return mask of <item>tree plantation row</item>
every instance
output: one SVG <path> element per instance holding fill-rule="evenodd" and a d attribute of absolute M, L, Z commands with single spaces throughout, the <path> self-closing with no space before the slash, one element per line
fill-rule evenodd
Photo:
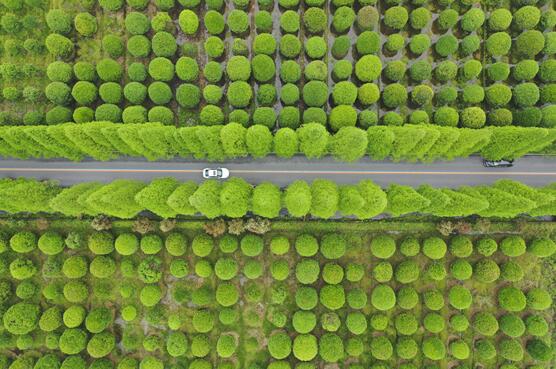
<path fill-rule="evenodd" d="M 284 127 L 273 134 L 267 126 L 257 125 L 247 128 L 235 122 L 222 126 L 198 126 L 178 128 L 157 123 L 139 124 L 117 124 L 109 122 L 95 122 L 83 124 L 70 123 L 51 126 L 8 126 L 0 127 L 0 156 L 26 159 L 31 158 L 64 158 L 77 161 L 90 157 L 96 160 L 109 160 L 124 156 L 143 157 L 149 160 L 169 159 L 175 157 L 183 157 L 215 161 L 243 157 L 260 158 L 273 154 L 287 159 L 299 153 L 311 159 L 330 155 L 340 161 L 355 161 L 367 155 L 376 161 L 390 158 L 396 161 L 428 161 L 466 157 L 477 152 L 487 159 L 496 160 L 517 158 L 531 152 L 536 152 L 552 144 L 556 139 L 556 129 L 512 127 L 492 127 L 481 129 L 462 129 L 432 125 L 384 126 L 369 127 L 366 131 L 355 127 L 345 127 L 331 135 L 322 124 L 314 123 L 305 124 L 296 130 Z"/>
<path fill-rule="evenodd" d="M 495 184 L 471 187 L 463 186 L 457 189 L 436 188 L 426 185 L 415 188 L 403 185 L 391 184 L 388 188 L 382 189 L 370 180 L 364 180 L 355 185 L 338 185 L 331 180 L 317 179 L 310 184 L 298 179 L 283 189 L 267 181 L 254 186 L 239 178 L 233 178 L 223 182 L 208 180 L 199 184 L 192 181 L 182 183 L 173 178 L 158 178 L 148 184 L 140 181 L 120 179 L 108 184 L 87 182 L 64 188 L 54 183 L 21 178 L 17 179 L 4 179 L 0 181 L 0 210 L 12 213 L 59 213 L 70 216 L 103 214 L 124 219 L 133 218 L 143 211 L 149 211 L 163 218 L 172 218 L 178 215 L 200 215 L 210 218 L 222 217 L 239 218 L 252 214 L 268 218 L 275 218 L 286 214 L 293 217 L 311 216 L 326 219 L 338 215 L 363 219 L 369 219 L 384 213 L 393 216 L 417 213 L 445 217 L 458 217 L 476 214 L 481 216 L 512 218 L 520 214 L 536 216 L 556 214 L 556 188 L 554 183 L 542 188 L 533 188 L 512 180 L 499 180 Z"/>

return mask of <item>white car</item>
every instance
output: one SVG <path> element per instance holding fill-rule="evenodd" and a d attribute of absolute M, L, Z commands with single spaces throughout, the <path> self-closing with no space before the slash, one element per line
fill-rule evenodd
<path fill-rule="evenodd" d="M 229 170 L 225 168 L 204 168 L 202 174 L 203 174 L 203 178 L 208 179 L 225 179 L 229 177 Z"/>

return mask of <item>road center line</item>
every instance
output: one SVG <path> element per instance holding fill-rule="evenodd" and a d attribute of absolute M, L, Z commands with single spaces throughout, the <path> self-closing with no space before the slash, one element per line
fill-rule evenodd
<path fill-rule="evenodd" d="M 230 169 L 231 174 L 293 174 L 316 175 L 428 175 L 433 176 L 456 175 L 501 176 L 543 176 L 556 177 L 556 172 L 516 172 L 506 171 L 502 172 L 496 171 L 429 171 L 364 171 L 348 170 L 344 171 L 322 170 L 258 170 Z M 140 169 L 118 168 L 111 169 L 97 168 L 0 168 L 0 172 L 39 172 L 80 173 L 197 173 L 201 173 L 202 169 Z"/>

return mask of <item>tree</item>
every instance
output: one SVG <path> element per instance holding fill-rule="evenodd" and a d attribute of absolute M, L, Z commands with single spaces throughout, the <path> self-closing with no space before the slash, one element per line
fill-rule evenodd
<path fill-rule="evenodd" d="M 116 180 L 111 183 L 106 185 L 89 195 L 85 201 L 87 205 L 94 209 L 97 213 L 101 213 L 127 219 L 134 217 L 143 209 L 135 200 L 135 195 L 145 187 L 145 183 L 137 181 L 120 179 L 122 180 Z"/>
<path fill-rule="evenodd" d="M 297 131 L 299 142 L 299 147 L 301 152 L 306 155 L 306 157 L 310 159 L 315 158 L 319 158 L 325 155 L 327 151 L 330 135 L 325 127 L 318 123 L 308 123 L 300 127 Z"/>
<path fill-rule="evenodd" d="M 254 188 L 251 201 L 252 205 L 252 209 L 254 214 L 268 218 L 274 218 L 278 217 L 281 209 L 281 193 L 279 187 L 269 182 L 263 182 Z"/>
<path fill-rule="evenodd" d="M 190 197 L 194 194 L 197 189 L 198 185 L 193 181 L 189 181 L 179 185 L 167 198 L 167 204 L 175 211 L 179 214 L 192 215 L 196 213 L 196 209 L 189 201 Z"/>
<path fill-rule="evenodd" d="M 336 159 L 336 160 L 350 162 L 356 161 L 364 156 L 366 152 L 368 143 L 367 138 L 367 134 L 361 129 L 353 127 L 343 127 L 332 137 L 329 144 L 331 153 Z"/>
<path fill-rule="evenodd" d="M 311 195 L 312 199 L 311 204 L 311 215 L 325 219 L 332 217 L 337 212 L 339 199 L 338 188 L 334 182 L 322 179 L 315 179 L 311 186 Z"/>
<path fill-rule="evenodd" d="M 222 186 L 220 192 L 220 204 L 223 215 L 234 218 L 238 218 L 244 216 L 249 209 L 252 188 L 251 185 L 241 178 L 235 177 L 226 181 Z"/>
<path fill-rule="evenodd" d="M 255 158 L 259 158 L 264 157 L 269 154 L 272 150 L 273 137 L 268 127 L 260 125 L 255 125 L 247 129 L 246 138 L 246 143 L 248 152 Z"/>
<path fill-rule="evenodd" d="M 173 178 L 159 178 L 154 180 L 135 195 L 134 199 L 142 208 L 153 212 L 163 218 L 170 218 L 176 216 L 177 212 L 167 204 L 168 197 L 178 188 L 179 182 Z"/>
<path fill-rule="evenodd" d="M 298 180 L 291 183 L 286 189 L 284 195 L 284 205 L 287 210 L 289 214 L 295 217 L 302 217 L 306 215 L 311 211 L 312 201 L 312 194 L 311 187 L 304 181 Z"/>
<path fill-rule="evenodd" d="M 411 187 L 407 186 L 393 184 L 388 187 L 387 194 L 388 204 L 386 210 L 388 212 L 395 216 L 403 215 L 408 213 L 417 212 L 426 207 L 430 204 L 430 201 L 421 195 Z"/>
<path fill-rule="evenodd" d="M 208 180 L 201 184 L 189 198 L 189 202 L 195 209 L 209 218 L 216 218 L 222 214 L 220 199 L 220 194 L 222 187 L 218 181 L 212 180 Z"/>
<path fill-rule="evenodd" d="M 36 328 L 39 321 L 40 307 L 37 305 L 20 302 L 9 307 L 3 316 L 3 322 L 4 326 L 9 333 L 17 335 L 21 335 L 28 334 Z"/>

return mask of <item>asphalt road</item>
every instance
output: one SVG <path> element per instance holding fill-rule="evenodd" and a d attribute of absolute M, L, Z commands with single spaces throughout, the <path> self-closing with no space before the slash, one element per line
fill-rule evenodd
<path fill-rule="evenodd" d="M 333 159 L 309 160 L 303 157 L 297 157 L 287 160 L 270 157 L 260 160 L 237 160 L 222 164 L 183 161 L 151 162 L 140 160 L 122 160 L 105 162 L 91 161 L 78 162 L 37 160 L 0 160 L 0 177 L 29 177 L 58 180 L 63 186 L 88 181 L 108 182 L 120 178 L 136 179 L 146 181 L 159 177 L 171 176 L 181 180 L 202 180 L 201 172 L 202 168 L 223 166 L 229 169 L 232 176 L 239 176 L 254 184 L 267 181 L 281 185 L 285 185 L 297 179 L 310 181 L 316 178 L 324 178 L 333 180 L 339 183 L 355 183 L 363 179 L 370 179 L 383 186 L 394 183 L 416 186 L 427 183 L 436 186 L 455 187 L 461 185 L 470 185 L 489 184 L 500 178 L 510 178 L 530 185 L 541 186 L 556 181 L 556 157 L 527 156 L 517 160 L 512 168 L 484 168 L 479 157 L 473 157 L 445 162 L 437 162 L 429 164 L 417 163 L 393 163 L 389 161 L 380 162 L 365 160 L 349 164 L 334 161 Z"/>

